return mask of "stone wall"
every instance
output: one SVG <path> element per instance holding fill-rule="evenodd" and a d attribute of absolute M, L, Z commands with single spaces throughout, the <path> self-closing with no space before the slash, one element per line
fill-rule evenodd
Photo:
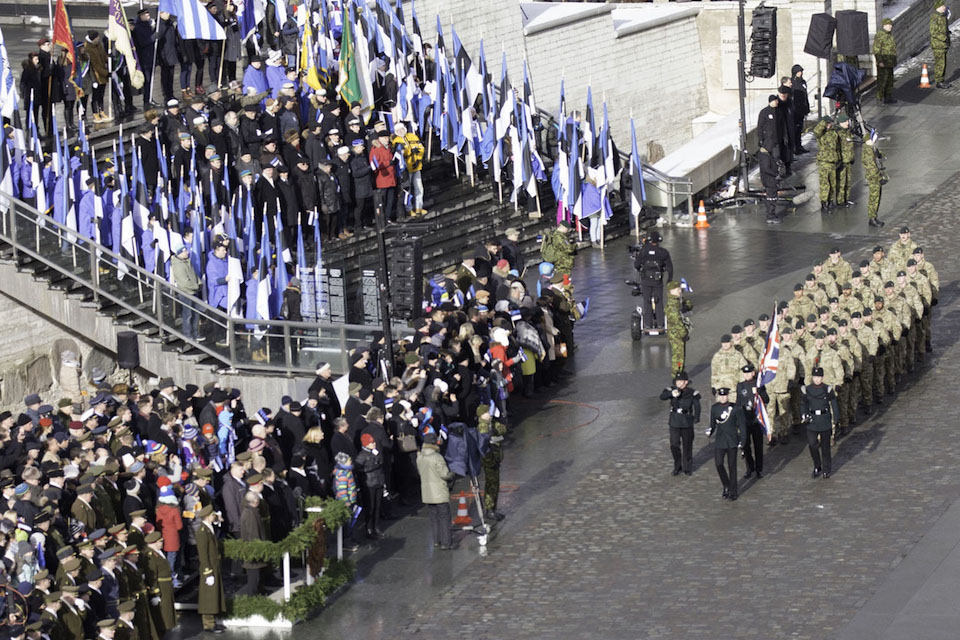
<path fill-rule="evenodd" d="M 0 408 L 21 410 L 23 398 L 30 393 L 39 392 L 45 402 L 53 402 L 65 395 L 75 395 L 80 385 L 90 378 L 91 371 L 96 368 L 109 376 L 116 368 L 113 356 L 66 328 L 0 292 L 0 315 L 4 328 L 0 335 Z M 67 351 L 76 353 L 81 369 L 62 368 L 62 354 Z"/>
<path fill-rule="evenodd" d="M 893 32 L 897 45 L 899 62 L 901 62 L 920 53 L 923 49 L 929 46 L 929 22 L 933 12 L 933 0 L 919 0 L 905 10 L 893 15 L 885 14 L 886 17 L 891 17 L 894 21 L 894 28 Z M 944 0 L 953 16 L 960 16 L 960 0 Z M 928 64 L 932 64 L 932 55 L 929 60 L 925 60 Z M 932 68 L 928 71 L 932 74 Z"/>

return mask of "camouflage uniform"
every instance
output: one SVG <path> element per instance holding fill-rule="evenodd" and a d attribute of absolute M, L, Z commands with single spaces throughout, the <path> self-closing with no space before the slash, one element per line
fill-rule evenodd
<path fill-rule="evenodd" d="M 837 134 L 839 140 L 840 158 L 840 162 L 838 166 L 837 181 L 837 203 L 842 205 L 850 201 L 850 195 L 852 172 L 852 166 L 855 159 L 855 147 L 854 136 L 849 127 L 839 127 Z"/>
<path fill-rule="evenodd" d="M 922 358 L 930 341 L 929 330 L 929 323 L 933 300 L 933 290 L 929 278 L 917 269 L 916 263 L 912 258 L 908 263 L 907 271 L 910 282 L 919 292 L 923 304 L 924 310 L 920 320 L 917 325 L 918 331 L 916 342 L 916 353 L 918 358 Z"/>
<path fill-rule="evenodd" d="M 833 276 L 834 280 L 841 284 L 851 281 L 852 275 L 852 269 L 850 263 L 841 257 L 838 257 L 835 262 L 832 255 L 824 264 L 824 270 Z"/>
<path fill-rule="evenodd" d="M 857 405 L 854 387 L 854 376 L 856 372 L 857 365 L 849 346 L 840 341 L 838 332 L 835 328 L 828 335 L 827 348 L 832 350 L 839 356 L 843 369 L 843 382 L 837 389 L 839 411 L 837 425 L 840 429 L 841 437 L 854 419 Z"/>
<path fill-rule="evenodd" d="M 743 339 L 742 330 L 739 332 L 732 332 L 734 348 L 741 353 L 747 362 L 752 364 L 756 367 L 761 355 L 755 350 L 751 344 Z"/>
<path fill-rule="evenodd" d="M 892 394 L 896 386 L 896 377 L 900 372 L 900 365 L 898 349 L 898 344 L 902 334 L 902 325 L 894 313 L 886 305 L 874 312 L 874 326 L 878 328 L 882 327 L 881 336 L 885 338 L 884 342 L 885 348 L 883 367 L 885 389 L 888 394 Z M 877 298 L 877 304 L 885 305 L 885 302 L 881 303 L 882 298 Z"/>
<path fill-rule="evenodd" d="M 881 103 L 892 95 L 894 83 L 894 69 L 897 63 L 897 54 L 896 45 L 893 34 L 882 28 L 876 33 L 873 48 L 877 70 L 877 100 Z M 894 24 L 891 19 L 884 18 L 881 26 Z"/>
<path fill-rule="evenodd" d="M 890 261 L 899 269 L 905 269 L 908 260 L 913 259 L 913 251 L 917 248 L 917 244 L 913 240 L 908 237 L 905 242 L 901 239 L 899 239 L 891 245 L 890 249 L 886 253 L 886 260 Z"/>
<path fill-rule="evenodd" d="M 852 324 L 851 331 L 853 339 L 860 345 L 862 350 L 860 384 L 861 400 L 868 414 L 872 411 L 871 407 L 874 401 L 874 365 L 876 361 L 879 344 L 877 335 L 873 328 L 863 323 L 860 315 L 854 315 L 851 320 Z"/>
<path fill-rule="evenodd" d="M 689 336 L 689 329 L 687 320 L 683 317 L 683 312 L 691 310 L 693 306 L 689 300 L 684 300 L 681 295 L 677 296 L 669 293 L 674 290 L 680 288 L 680 282 L 672 281 L 667 284 L 667 295 L 665 301 L 666 332 L 671 352 L 671 375 L 675 377 L 684 367 L 685 355 L 685 344 Z"/>
<path fill-rule="evenodd" d="M 811 314 L 816 314 L 816 306 L 811 298 L 805 295 L 801 286 L 801 289 L 795 290 L 793 299 L 788 304 L 788 312 L 790 316 L 804 319 Z"/>
<path fill-rule="evenodd" d="M 898 276 L 895 288 L 896 294 L 904 300 L 904 316 L 910 318 L 904 348 L 905 365 L 907 370 L 912 372 L 915 367 L 916 359 L 917 337 L 919 330 L 920 321 L 924 313 L 924 304 L 919 292 L 913 284 L 909 282 L 908 277 L 905 272 L 903 276 Z"/>
<path fill-rule="evenodd" d="M 506 425 L 498 420 L 491 418 L 488 405 L 482 405 L 477 409 L 478 427 L 479 434 L 490 434 L 490 447 L 488 452 L 482 459 L 482 466 L 484 470 L 484 507 L 487 512 L 495 513 L 498 500 L 500 485 L 500 468 L 503 457 L 502 445 L 503 437 L 507 431 Z"/>
<path fill-rule="evenodd" d="M 824 267 L 822 261 L 817 261 L 814 266 L 813 271 L 818 286 L 824 290 L 828 297 L 839 297 L 839 286 L 840 282 L 829 272 Z"/>
<path fill-rule="evenodd" d="M 935 10 L 929 22 L 930 40 L 930 44 L 934 57 L 934 82 L 939 84 L 944 82 L 947 53 L 950 43 L 950 38 L 946 15 Z M 935 9 L 943 5 L 943 0 L 935 0 Z"/>
<path fill-rule="evenodd" d="M 711 362 L 711 386 L 713 390 L 725 387 L 735 389 L 741 378 L 741 370 L 748 362 L 741 353 L 733 348 L 732 342 L 722 342 L 722 344 L 730 344 L 728 348 L 721 347 L 713 356 Z M 730 337 L 725 335 L 725 340 Z"/>
<path fill-rule="evenodd" d="M 574 248 L 568 237 L 569 231 L 563 231 L 559 227 L 547 233 L 543 238 L 541 245 L 541 255 L 543 260 L 554 264 L 556 274 L 565 275 L 569 275 L 572 270 L 574 259 Z"/>
<path fill-rule="evenodd" d="M 790 327 L 785 327 L 781 333 L 781 340 L 777 373 L 772 381 L 766 385 L 770 400 L 767 406 L 768 412 L 773 421 L 773 436 L 777 438 L 787 438 L 793 422 L 793 414 L 790 402 L 790 392 L 797 375 L 796 360 L 794 356 L 793 331 Z"/>
<path fill-rule="evenodd" d="M 836 182 L 837 164 L 840 159 L 839 138 L 836 131 L 832 126 L 832 121 L 829 117 L 825 117 L 816 126 L 813 131 L 818 141 L 817 166 L 818 166 L 820 190 L 819 191 L 820 201 L 822 205 L 834 200 L 836 196 Z"/>

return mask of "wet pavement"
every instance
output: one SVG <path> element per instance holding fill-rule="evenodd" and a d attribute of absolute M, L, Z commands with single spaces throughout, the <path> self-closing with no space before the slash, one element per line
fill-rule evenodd
<path fill-rule="evenodd" d="M 945 383 L 960 375 L 960 255 L 955 248 L 960 232 L 960 150 L 955 129 L 960 90 L 920 91 L 914 75 L 898 83 L 898 104 L 881 108 L 868 98 L 863 115 L 881 131 L 891 182 L 885 188 L 879 216 L 889 224 L 879 231 L 867 226 L 865 189 L 858 161 L 855 171 L 854 208 L 822 217 L 816 199 L 815 153 L 804 156 L 791 181 L 806 181 L 812 195 L 777 227 L 767 226 L 757 206 L 713 214 L 710 230 L 664 229 L 664 245 L 671 251 L 676 269 L 694 287 L 694 330 L 686 353 L 695 388 L 709 390 L 709 361 L 721 334 L 744 319 L 769 312 L 831 247 L 840 246 L 848 260 L 860 260 L 874 244 L 890 245 L 899 224 L 907 222 L 941 275 L 941 298 L 934 314 L 934 352 L 874 417 L 862 421 L 835 449 L 833 478 L 811 481 L 809 456 L 797 437 L 788 446 L 768 449 L 765 479 L 743 483 L 737 503 L 722 502 L 711 447 L 698 425 L 693 477 L 672 477 L 663 403 L 655 397 L 669 379 L 669 352 L 664 338 L 630 339 L 630 312 L 636 301 L 622 281 L 633 276 L 624 238 L 578 256 L 574 274 L 578 296 L 591 296 L 591 315 L 576 328 L 575 374 L 560 387 L 517 406 L 527 417 L 512 429 L 503 465 L 501 508 L 506 514 L 481 558 L 476 537 L 462 533 L 460 550 L 443 553 L 432 548 L 425 510 L 388 523 L 387 538 L 359 551 L 357 581 L 320 615 L 286 635 L 310 639 L 414 637 L 431 638 L 803 638 L 956 637 L 953 597 L 958 574 L 937 574 L 937 567 L 957 567 L 960 441 L 953 434 L 957 420 L 956 395 Z M 195 620 L 186 615 L 180 635 L 195 634 Z"/>

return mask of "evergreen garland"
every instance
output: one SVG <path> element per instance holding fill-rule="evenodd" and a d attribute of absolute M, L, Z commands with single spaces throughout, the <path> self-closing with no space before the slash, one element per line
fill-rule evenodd
<path fill-rule="evenodd" d="M 258 615 L 269 621 L 274 621 L 280 618 L 296 623 L 305 619 L 325 604 L 326 600 L 336 591 L 351 580 L 355 574 L 355 567 L 351 561 L 330 561 L 325 571 L 312 585 L 297 587 L 289 602 L 283 603 L 262 595 L 256 596 L 240 596 L 227 600 L 227 618 L 242 619 Z"/>
<path fill-rule="evenodd" d="M 274 565 L 281 565 L 284 554 L 288 553 L 295 558 L 306 552 L 316 539 L 317 534 L 312 525 L 317 518 L 322 518 L 328 530 L 333 531 L 349 522 L 351 514 L 347 504 L 340 501 L 312 496 L 305 499 L 306 507 L 322 507 L 322 513 L 308 513 L 304 522 L 290 532 L 283 540 L 276 542 L 262 540 L 252 541 L 229 539 L 224 541 L 224 556 L 244 562 L 267 562 Z"/>

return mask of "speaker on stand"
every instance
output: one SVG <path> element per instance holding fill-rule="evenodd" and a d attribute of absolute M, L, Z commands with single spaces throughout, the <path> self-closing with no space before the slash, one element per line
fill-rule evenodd
<path fill-rule="evenodd" d="M 129 378 L 129 383 L 133 385 L 133 370 L 140 367 L 139 347 L 138 340 L 139 335 L 133 331 L 122 331 L 117 334 L 117 354 L 118 366 L 122 369 L 128 370 Z"/>

